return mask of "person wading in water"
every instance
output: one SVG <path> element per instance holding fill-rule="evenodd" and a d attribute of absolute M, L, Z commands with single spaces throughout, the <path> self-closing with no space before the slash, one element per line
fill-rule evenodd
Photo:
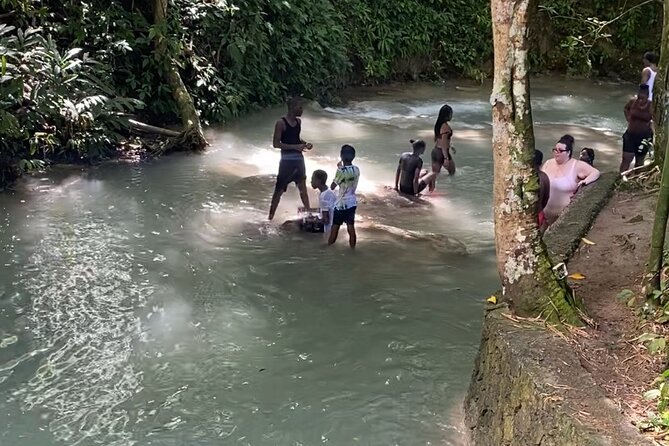
<path fill-rule="evenodd" d="M 436 183 L 436 178 L 441 171 L 442 167 L 446 168 L 449 175 L 454 175 L 455 171 L 455 164 L 451 154 L 451 149 L 455 154 L 455 149 L 452 148 L 451 143 L 453 132 L 449 124 L 453 117 L 453 110 L 449 105 L 445 104 L 440 109 L 434 128 L 434 136 L 435 146 L 431 153 L 432 171 L 435 175 L 431 179 L 428 185 L 429 192 L 435 191 Z"/>
<path fill-rule="evenodd" d="M 301 128 L 301 117 L 303 110 L 302 99 L 294 97 L 289 100 L 287 104 L 288 110 L 286 116 L 276 121 L 273 139 L 273 146 L 281 150 L 281 158 L 275 188 L 271 202 L 268 219 L 273 219 L 282 195 L 286 191 L 289 184 L 293 182 L 297 185 L 304 208 L 310 208 L 306 182 L 306 171 L 303 152 L 312 149 L 313 145 L 304 141 L 300 138 Z"/>

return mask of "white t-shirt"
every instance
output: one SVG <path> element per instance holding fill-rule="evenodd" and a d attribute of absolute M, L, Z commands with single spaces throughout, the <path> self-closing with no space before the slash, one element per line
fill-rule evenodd
<path fill-rule="evenodd" d="M 323 218 L 323 211 L 328 211 L 329 217 L 329 221 L 324 221 L 324 225 L 325 233 L 329 233 L 332 227 L 335 204 L 337 199 L 336 195 L 333 191 L 328 188 L 324 191 L 320 193 L 319 201 L 319 205 L 321 213 L 321 218 Z"/>
<path fill-rule="evenodd" d="M 339 167 L 335 175 L 334 182 L 339 188 L 339 196 L 336 203 L 336 208 L 339 210 L 343 210 L 358 206 L 357 205 L 356 191 L 360 174 L 360 169 L 356 166 L 351 165 Z"/>

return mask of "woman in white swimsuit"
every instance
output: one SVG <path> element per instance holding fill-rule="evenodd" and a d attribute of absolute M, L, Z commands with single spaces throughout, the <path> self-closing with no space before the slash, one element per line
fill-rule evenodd
<path fill-rule="evenodd" d="M 548 176 L 550 180 L 550 195 L 544 210 L 545 217 L 547 225 L 551 225 L 569 204 L 573 196 L 581 186 L 585 186 L 597 180 L 600 175 L 600 171 L 580 160 L 572 159 L 572 154 L 574 146 L 574 138 L 570 135 L 563 135 L 552 150 L 554 158 L 545 162 L 542 169 Z"/>

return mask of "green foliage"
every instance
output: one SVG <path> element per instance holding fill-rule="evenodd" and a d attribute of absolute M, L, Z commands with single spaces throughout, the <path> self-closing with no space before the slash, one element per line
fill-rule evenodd
<path fill-rule="evenodd" d="M 422 74 L 436 77 L 446 74 L 474 77 L 481 77 L 484 62 L 489 61 L 492 55 L 492 40 L 489 2 L 478 0 L 427 1 L 401 0 L 393 2 L 375 2 L 360 0 L 340 0 L 336 5 L 344 16 L 348 27 L 350 45 L 349 50 L 355 65 L 367 81 L 382 81 L 392 78 L 411 77 L 415 79 Z"/>
<path fill-rule="evenodd" d="M 327 101 L 336 97 L 336 90 L 347 85 L 410 79 L 441 79 L 450 76 L 484 79 L 491 74 L 492 52 L 490 2 L 486 0 L 399 0 L 392 2 L 369 0 L 169 0 L 166 26 L 153 26 L 153 1 L 95 0 L 60 2 L 53 0 L 0 0 L 0 14 L 9 14 L 17 30 L 3 31 L 0 92 L 0 164 L 34 169 L 35 163 L 18 163 L 18 159 L 94 159 L 110 155 L 124 126 L 116 113 L 132 111 L 139 103 L 119 98 L 130 97 L 146 103 L 142 118 L 160 125 L 177 121 L 177 108 L 165 76 L 166 68 L 155 53 L 155 44 L 160 38 L 177 65 L 204 123 L 224 122 L 249 110 L 283 101 L 287 96 L 298 94 Z M 532 23 L 534 47 L 530 54 L 535 70 L 558 70 L 574 73 L 606 74 L 612 70 L 638 76 L 641 53 L 657 47 L 661 28 L 661 5 L 643 0 L 540 0 L 537 14 Z"/>
<path fill-rule="evenodd" d="M 133 110 L 140 103 L 114 96 L 108 83 L 103 80 L 109 68 L 91 58 L 79 48 L 61 51 L 52 37 L 39 28 L 18 29 L 0 23 L 0 164 L 2 168 L 0 182 L 16 175 L 22 170 L 31 170 L 42 166 L 32 158 L 72 161 L 97 159 L 108 155 L 114 148 L 125 122 L 117 114 Z"/>
<path fill-rule="evenodd" d="M 653 384 L 654 388 L 644 393 L 644 399 L 657 402 L 657 412 L 653 414 L 639 426 L 642 430 L 649 431 L 651 430 L 659 433 L 666 432 L 669 428 L 669 369 L 663 372 L 661 376 L 656 379 Z"/>
<path fill-rule="evenodd" d="M 613 73 L 630 77 L 636 80 L 640 74 L 640 63 L 644 52 L 658 49 L 662 25 L 662 3 L 654 0 L 539 0 L 539 11 L 535 21 L 535 44 L 532 55 L 533 66 L 538 69 L 556 69 L 578 75 L 607 75 Z"/>

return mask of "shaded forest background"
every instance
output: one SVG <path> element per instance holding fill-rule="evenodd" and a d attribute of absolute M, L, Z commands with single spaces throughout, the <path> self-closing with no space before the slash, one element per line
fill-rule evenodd
<path fill-rule="evenodd" d="M 47 161 L 94 161 L 112 156 L 127 133 L 127 115 L 139 116 L 145 122 L 162 125 L 178 122 L 178 110 L 167 82 L 164 58 L 156 57 L 156 38 L 167 39 L 169 57 L 177 62 L 184 85 L 192 96 L 203 124 L 221 123 L 254 109 L 281 102 L 292 93 L 327 102 L 335 101 L 339 90 L 350 85 L 421 79 L 436 81 L 451 78 L 487 79 L 492 73 L 492 37 L 489 1 L 479 0 L 398 0 L 391 2 L 376 0 L 252 0 L 220 1 L 169 0 L 166 23 L 153 23 L 154 2 L 141 0 L 105 1 L 0 0 L 0 183 Z M 659 48 L 662 24 L 662 4 L 656 1 L 568 0 L 541 0 L 532 22 L 530 66 L 534 72 L 554 71 L 571 75 L 638 79 L 642 54 Z"/>

